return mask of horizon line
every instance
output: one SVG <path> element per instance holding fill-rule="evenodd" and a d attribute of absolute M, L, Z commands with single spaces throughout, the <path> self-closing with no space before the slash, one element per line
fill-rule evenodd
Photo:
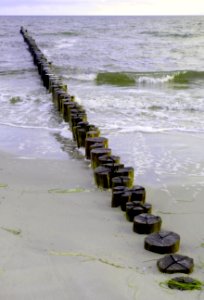
<path fill-rule="evenodd" d="M 20 15 L 10 14 L 0 14 L 0 17 L 48 17 L 46 16 L 53 17 L 72 17 L 70 16 L 77 17 L 124 17 L 155 17 L 176 17 L 198 16 L 204 16 L 204 14 L 151 14 L 140 14 L 136 15 L 122 14 L 115 15 L 109 14 L 99 15 L 101 14 L 65 14 L 67 15 L 61 14 L 56 15 L 52 14 L 24 14 Z"/>

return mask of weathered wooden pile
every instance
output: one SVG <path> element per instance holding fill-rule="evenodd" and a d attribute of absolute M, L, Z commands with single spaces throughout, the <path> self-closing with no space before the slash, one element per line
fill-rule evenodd
<path fill-rule="evenodd" d="M 37 66 L 39 74 L 41 77 L 44 85 L 51 94 L 53 101 L 57 109 L 69 126 L 78 147 L 84 147 L 86 159 L 90 159 L 93 170 L 96 185 L 100 188 L 107 189 L 112 189 L 112 194 L 111 207 L 121 207 L 121 210 L 126 212 L 127 220 L 133 223 L 133 232 L 140 234 L 146 234 L 144 242 L 144 247 L 146 250 L 161 254 L 168 254 L 157 261 L 157 266 L 161 272 L 172 273 L 180 272 L 181 273 L 190 273 L 193 269 L 193 259 L 186 256 L 173 254 L 179 250 L 180 242 L 180 236 L 174 232 L 161 230 L 162 221 L 160 216 L 151 215 L 152 205 L 145 202 L 146 198 L 146 193 L 145 188 L 134 184 L 134 168 L 125 166 L 120 160 L 120 157 L 113 154 L 111 149 L 108 146 L 108 139 L 101 136 L 99 128 L 88 122 L 86 112 L 83 106 L 82 106 L 75 101 L 75 98 L 68 93 L 67 87 L 57 75 L 53 74 L 51 63 L 47 59 L 37 45 L 35 41 L 25 29 L 21 27 L 20 31 L 24 38 L 29 50 L 33 57 L 34 64 Z"/>

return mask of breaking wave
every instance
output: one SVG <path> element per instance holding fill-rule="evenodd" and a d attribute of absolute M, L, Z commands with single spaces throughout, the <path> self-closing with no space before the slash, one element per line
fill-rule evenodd
<path fill-rule="evenodd" d="M 105 72 L 103 73 L 98 73 L 96 79 L 96 83 L 100 85 L 101 84 L 109 84 L 119 86 L 128 86 L 135 85 L 136 82 L 134 77 L 129 75 L 128 73 L 118 72 Z"/>
<path fill-rule="evenodd" d="M 170 84 L 185 85 L 196 82 L 198 80 L 204 79 L 204 71 L 184 70 L 178 70 L 180 71 L 158 72 L 102 72 L 97 74 L 95 79 L 96 83 L 100 85 L 103 84 L 107 84 L 119 86 L 124 86 L 141 85 L 139 84 L 146 85 L 156 85 L 160 84 L 160 85 L 168 83 Z"/>
<path fill-rule="evenodd" d="M 174 73 L 173 80 L 176 83 L 189 83 L 195 81 L 195 80 L 204 79 L 204 71 L 197 71 L 189 70 L 187 71 L 180 71 L 175 74 Z"/>

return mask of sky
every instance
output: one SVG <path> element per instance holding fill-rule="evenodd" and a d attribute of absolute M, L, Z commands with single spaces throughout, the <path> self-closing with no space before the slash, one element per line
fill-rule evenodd
<path fill-rule="evenodd" d="M 0 15 L 204 15 L 204 0 L 0 0 Z"/>

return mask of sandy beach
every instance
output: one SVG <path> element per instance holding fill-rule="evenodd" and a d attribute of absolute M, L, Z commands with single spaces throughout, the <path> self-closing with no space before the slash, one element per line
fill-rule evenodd
<path fill-rule="evenodd" d="M 132 231 L 132 224 L 127 221 L 123 213 L 119 208 L 111 209 L 111 191 L 101 191 L 96 188 L 93 180 L 92 171 L 86 161 L 74 159 L 47 159 L 31 158 L 23 159 L 19 156 L 1 151 L 0 156 L 0 205 L 0 227 L 1 241 L 0 254 L 1 258 L 0 273 L 1 286 L 0 293 L 0 299 L 61 299 L 81 300 L 100 299 L 120 300 L 133 299 L 143 300 L 150 299 L 202 299 L 204 293 L 199 291 L 189 292 L 181 292 L 162 287 L 159 284 L 174 276 L 162 274 L 157 270 L 156 262 L 161 255 L 144 250 L 144 236 L 136 234 Z M 181 234 L 181 245 L 179 253 L 191 256 L 194 260 L 195 266 L 192 277 L 203 280 L 204 267 L 203 202 L 203 192 L 201 187 L 192 189 L 191 183 L 184 190 L 178 185 L 174 184 L 163 190 L 157 187 L 147 187 L 147 201 L 153 204 L 153 212 L 161 216 L 163 221 L 163 229 L 171 230 Z"/>

